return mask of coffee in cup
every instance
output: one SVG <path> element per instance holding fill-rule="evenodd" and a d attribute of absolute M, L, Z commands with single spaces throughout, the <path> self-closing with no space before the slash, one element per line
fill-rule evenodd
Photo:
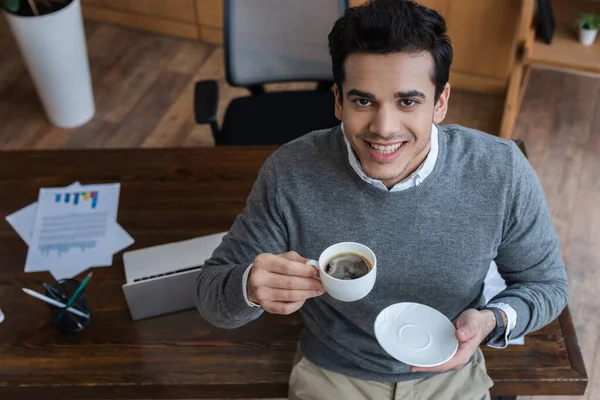
<path fill-rule="evenodd" d="M 367 258 L 360 255 L 361 254 L 350 252 L 345 253 L 339 253 L 327 261 L 324 269 L 326 273 L 338 279 L 346 280 L 357 279 L 369 273 L 372 267 Z"/>
<path fill-rule="evenodd" d="M 319 277 L 327 293 L 334 299 L 345 302 L 351 302 L 359 300 L 365 297 L 370 293 L 374 286 L 376 278 L 377 263 L 375 255 L 372 250 L 362 244 L 351 242 L 341 242 L 333 245 L 329 247 L 320 255 L 319 260 L 308 260 L 307 263 L 319 270 Z"/>

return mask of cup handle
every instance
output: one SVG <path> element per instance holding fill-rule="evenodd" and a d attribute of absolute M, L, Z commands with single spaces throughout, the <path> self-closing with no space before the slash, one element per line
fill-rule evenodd
<path fill-rule="evenodd" d="M 319 272 L 320 274 L 320 269 L 318 261 L 310 259 L 306 262 L 306 264 L 311 266 L 317 269 Z M 316 276 L 312 278 L 319 279 L 320 281 L 320 276 Z"/>

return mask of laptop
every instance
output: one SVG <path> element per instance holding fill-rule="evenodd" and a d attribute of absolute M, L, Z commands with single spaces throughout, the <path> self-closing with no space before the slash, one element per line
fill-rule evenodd
<path fill-rule="evenodd" d="M 122 287 L 132 319 L 137 320 L 190 309 L 196 307 L 196 279 L 204 262 L 211 257 L 212 253 L 220 244 L 226 232 L 214 234 L 177 242 L 130 251 L 123 254 L 126 282 Z"/>

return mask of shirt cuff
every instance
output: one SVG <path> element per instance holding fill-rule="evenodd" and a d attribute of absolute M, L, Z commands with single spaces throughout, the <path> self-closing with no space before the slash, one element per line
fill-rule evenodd
<path fill-rule="evenodd" d="M 251 263 L 245 271 L 242 278 L 242 284 L 243 296 L 246 303 L 249 307 L 257 308 L 261 308 L 260 305 L 256 304 L 255 303 L 250 301 L 247 294 L 247 284 L 249 276 L 250 271 L 253 266 Z"/>
<path fill-rule="evenodd" d="M 517 316 L 516 312 L 513 307 L 507 304 L 499 302 L 487 304 L 487 307 L 492 307 L 497 308 L 501 310 L 506 314 L 507 318 L 507 325 L 503 336 L 495 340 L 490 341 L 488 344 L 489 347 L 501 349 L 507 347 L 509 343 L 509 335 L 516 325 L 517 320 Z"/>

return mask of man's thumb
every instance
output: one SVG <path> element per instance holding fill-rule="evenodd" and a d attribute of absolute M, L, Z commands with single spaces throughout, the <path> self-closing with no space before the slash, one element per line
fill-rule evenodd
<path fill-rule="evenodd" d="M 459 319 L 457 322 L 457 327 L 456 336 L 459 342 L 465 342 L 473 338 L 475 334 L 475 329 L 471 326 L 472 322 L 468 319 Z"/>

